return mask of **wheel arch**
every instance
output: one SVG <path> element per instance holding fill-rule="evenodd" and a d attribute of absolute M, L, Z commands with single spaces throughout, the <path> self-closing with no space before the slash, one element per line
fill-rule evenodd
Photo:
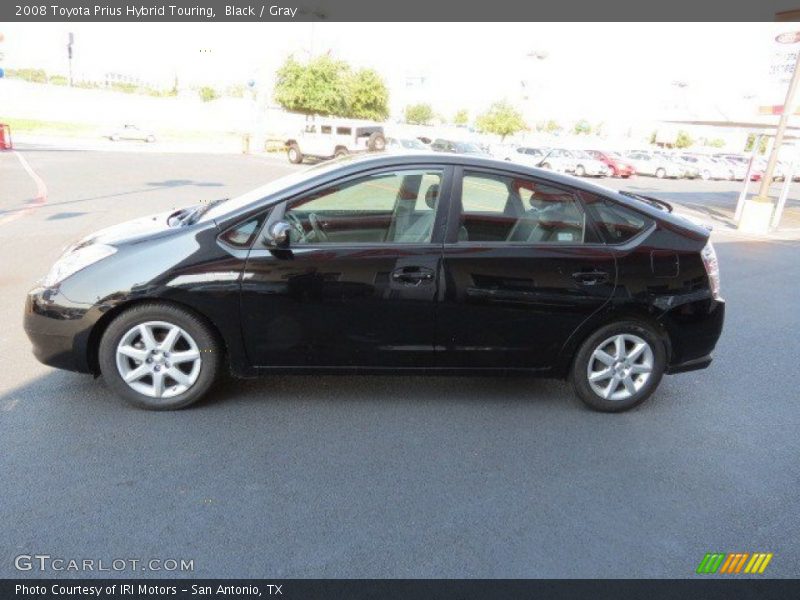
<path fill-rule="evenodd" d="M 571 335 L 560 351 L 555 368 L 555 375 L 564 378 L 568 376 L 579 348 L 588 338 L 601 328 L 610 324 L 623 321 L 637 321 L 652 328 L 659 336 L 664 344 L 666 356 L 666 364 L 669 365 L 672 357 L 672 344 L 668 330 L 662 322 L 646 309 L 633 307 L 625 307 L 625 308 L 610 310 L 590 318 L 583 322 Z"/>
<path fill-rule="evenodd" d="M 222 349 L 222 359 L 228 368 L 229 350 L 227 341 L 213 321 L 195 308 L 183 302 L 155 297 L 133 299 L 117 305 L 104 313 L 93 326 L 89 334 L 86 349 L 86 359 L 91 373 L 96 376 L 100 375 L 99 358 L 99 346 L 103 336 L 108 327 L 118 316 L 132 308 L 146 304 L 170 305 L 181 310 L 187 311 L 207 325 Z"/>

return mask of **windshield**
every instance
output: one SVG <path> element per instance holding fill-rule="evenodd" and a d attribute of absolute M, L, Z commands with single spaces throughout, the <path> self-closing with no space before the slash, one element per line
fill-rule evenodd
<path fill-rule="evenodd" d="M 339 168 L 343 162 L 350 161 L 353 157 L 346 157 L 323 163 L 298 171 L 293 172 L 243 194 L 212 206 L 202 214 L 201 220 L 205 221 L 216 219 L 268 196 L 307 179 Z"/>
<path fill-rule="evenodd" d="M 456 145 L 460 152 L 467 153 L 482 153 L 479 147 L 474 144 L 470 143 L 460 143 Z"/>
<path fill-rule="evenodd" d="M 425 146 L 418 140 L 414 139 L 402 139 L 404 140 L 399 140 L 401 145 L 405 148 L 408 149 L 424 150 Z"/>

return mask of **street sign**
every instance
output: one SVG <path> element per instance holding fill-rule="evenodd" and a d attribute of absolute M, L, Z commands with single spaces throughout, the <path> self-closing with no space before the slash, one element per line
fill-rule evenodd
<path fill-rule="evenodd" d="M 791 44 L 795 43 L 800 42 L 800 30 L 795 32 L 788 32 L 778 35 L 775 39 L 777 42 L 785 44 Z"/>

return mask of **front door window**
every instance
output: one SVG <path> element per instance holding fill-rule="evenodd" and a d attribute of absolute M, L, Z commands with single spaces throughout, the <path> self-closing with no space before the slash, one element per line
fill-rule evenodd
<path fill-rule="evenodd" d="M 291 245 L 328 244 L 368 244 L 383 243 L 426 244 L 431 242 L 442 180 L 442 171 L 437 169 L 391 171 L 344 182 L 293 202 L 287 208 L 284 218 L 292 225 Z"/>

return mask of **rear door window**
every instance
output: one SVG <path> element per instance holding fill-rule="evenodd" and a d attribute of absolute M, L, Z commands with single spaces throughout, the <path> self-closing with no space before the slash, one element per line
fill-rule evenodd
<path fill-rule="evenodd" d="M 611 200 L 590 194 L 585 194 L 584 198 L 586 202 L 589 214 L 604 242 L 611 244 L 619 244 L 627 242 L 649 228 L 655 222 L 648 217 Z"/>
<path fill-rule="evenodd" d="M 500 242 L 530 244 L 580 244 L 596 241 L 591 230 L 587 231 L 585 214 L 575 192 L 567 188 L 557 187 L 542 181 L 508 175 L 466 171 L 462 179 L 461 212 L 459 242 Z"/>

